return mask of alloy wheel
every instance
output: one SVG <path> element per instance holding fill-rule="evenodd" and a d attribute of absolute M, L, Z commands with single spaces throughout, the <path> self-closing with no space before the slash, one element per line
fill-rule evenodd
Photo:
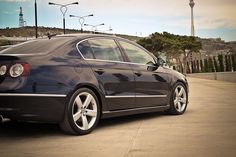
<path fill-rule="evenodd" d="M 83 92 L 79 94 L 78 94 L 75 99 L 73 103 L 72 109 L 72 113 L 74 122 L 79 129 L 83 130 L 87 130 L 91 128 L 95 123 L 97 118 L 98 112 L 98 107 L 95 99 L 92 94 L 91 94 L 87 92 Z"/>
<path fill-rule="evenodd" d="M 174 97 L 174 105 L 175 109 L 179 112 L 183 112 L 185 110 L 187 103 L 187 97 L 186 92 L 184 87 L 180 85 L 179 85 L 175 88 Z"/>

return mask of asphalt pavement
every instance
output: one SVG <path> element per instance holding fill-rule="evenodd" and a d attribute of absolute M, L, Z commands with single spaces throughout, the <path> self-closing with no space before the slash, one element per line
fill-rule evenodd
<path fill-rule="evenodd" d="M 193 78 L 188 78 L 190 86 L 189 104 L 186 113 L 180 116 L 172 116 L 161 113 L 153 113 L 107 119 L 101 120 L 97 128 L 91 134 L 83 136 L 72 136 L 63 134 L 57 125 L 53 124 L 40 124 L 26 123 L 6 122 L 0 125 L 0 157 L 62 157 L 60 156 L 71 157 L 77 156 L 80 157 L 236 157 L 236 83 L 232 83 L 226 82 Z"/>

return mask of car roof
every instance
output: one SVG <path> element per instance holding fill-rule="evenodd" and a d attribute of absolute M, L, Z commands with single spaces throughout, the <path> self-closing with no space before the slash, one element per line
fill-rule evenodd
<path fill-rule="evenodd" d="M 100 34 L 94 34 L 82 33 L 84 34 L 79 33 L 77 34 L 70 34 L 58 35 L 54 37 L 70 37 L 75 38 L 81 40 L 89 38 L 101 37 L 114 38 L 120 39 L 124 39 L 125 38 L 118 37 L 114 35 Z"/>
<path fill-rule="evenodd" d="M 23 54 L 21 53 L 28 54 L 32 54 L 30 53 L 34 52 L 33 54 L 45 53 L 45 54 L 53 52 L 56 49 L 60 47 L 61 49 L 68 48 L 68 46 L 70 46 L 81 41 L 88 39 L 100 37 L 103 38 L 103 37 L 106 38 L 119 39 L 129 41 L 129 40 L 113 35 L 99 34 L 67 34 L 63 35 L 52 35 L 51 38 L 40 38 L 28 41 L 14 46 L 4 50 L 0 52 L 0 54 Z"/>

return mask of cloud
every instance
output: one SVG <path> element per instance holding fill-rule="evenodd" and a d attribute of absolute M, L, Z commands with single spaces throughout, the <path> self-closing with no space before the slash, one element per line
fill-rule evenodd
<path fill-rule="evenodd" d="M 118 21 L 123 19 L 127 17 L 133 18 L 142 22 L 142 19 L 150 19 L 154 21 L 158 19 L 164 19 L 164 21 L 160 21 L 160 23 L 167 22 L 165 23 L 171 26 L 177 26 L 183 28 L 189 28 L 190 22 L 190 13 L 189 0 L 130 0 L 51 0 L 49 1 L 61 4 L 67 4 L 75 1 L 79 1 L 79 5 L 69 6 L 69 12 L 77 14 L 81 14 L 94 13 L 95 17 L 101 19 L 105 17 L 116 17 Z M 195 29 L 213 29 L 225 27 L 228 28 L 236 28 L 236 0 L 194 0 L 195 2 L 194 10 L 195 22 Z M 41 0 L 37 0 L 39 6 L 50 7 L 46 4 L 48 4 L 49 0 Z M 4 1 L 7 2 L 25 2 L 31 0 L 0 0 L 0 2 Z"/>
<path fill-rule="evenodd" d="M 10 12 L 6 11 L 2 11 L 3 14 L 12 14 Z"/>
<path fill-rule="evenodd" d="M 201 3 L 199 1 L 198 7 L 197 5 L 194 11 L 196 16 L 195 22 L 197 27 L 205 29 L 209 29 L 226 28 L 236 28 L 236 1 L 228 0 L 223 2 L 218 0 L 215 1 L 217 2 L 213 3 L 206 3 L 205 1 Z"/>
<path fill-rule="evenodd" d="M 6 15 L 16 14 L 14 13 L 17 12 L 19 12 L 19 10 L 14 10 L 16 11 L 14 12 L 15 11 L 9 11 L 3 10 L 1 11 L 0 12 L 3 14 L 8 14 Z"/>
<path fill-rule="evenodd" d="M 89 0 L 91 1 L 84 0 L 80 0 L 79 5 L 80 11 L 84 11 L 89 10 L 100 17 L 107 16 L 113 16 L 113 15 L 122 17 L 127 16 L 133 16 L 140 17 L 138 16 L 153 18 L 154 20 L 159 17 L 169 19 L 168 24 L 175 26 L 185 27 L 189 27 L 190 21 L 190 9 L 188 0 L 177 0 L 179 1 L 167 0 L 132 0 L 126 1 L 128 0 Z M 230 28 L 236 28 L 236 1 L 234 0 L 199 0 L 195 0 L 194 12 L 196 29 L 201 29 L 205 28 L 209 29 L 225 27 Z M 55 0 L 55 2 L 64 3 L 68 1 L 62 0 Z M 172 19 L 172 23 L 169 23 L 171 21 Z"/>

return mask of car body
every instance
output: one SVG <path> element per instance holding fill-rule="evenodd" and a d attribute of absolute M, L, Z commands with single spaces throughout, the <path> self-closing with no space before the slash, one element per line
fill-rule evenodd
<path fill-rule="evenodd" d="M 118 37 L 106 35 L 92 34 L 74 34 L 57 36 L 50 39 L 39 39 L 20 44 L 4 50 L 0 52 L 0 114 L 4 117 L 16 120 L 59 123 L 62 129 L 67 132 L 75 134 L 86 134 L 92 131 L 97 124 L 99 119 L 103 118 L 148 112 L 163 111 L 167 111 L 173 114 L 183 114 L 186 109 L 188 101 L 188 84 L 185 76 L 171 69 L 161 66 L 155 56 L 139 45 L 128 40 Z M 86 115 L 90 116 L 86 118 Z"/>

